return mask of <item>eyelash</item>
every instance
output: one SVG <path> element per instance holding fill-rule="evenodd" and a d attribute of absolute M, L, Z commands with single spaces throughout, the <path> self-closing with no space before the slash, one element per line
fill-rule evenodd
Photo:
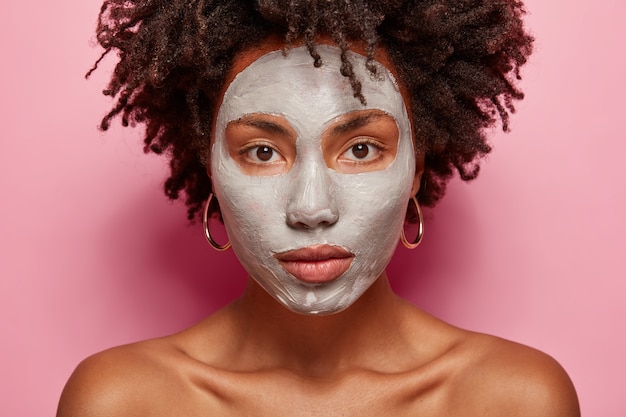
<path fill-rule="evenodd" d="M 381 154 L 388 147 L 383 144 L 369 137 L 357 137 L 352 140 L 340 155 L 339 158 L 348 163 L 357 164 L 365 164 L 373 162 L 380 158 Z M 258 142 L 248 144 L 238 152 L 247 162 L 255 164 L 268 164 L 276 162 L 276 158 L 283 158 L 282 154 L 273 146 L 265 142 Z M 367 156 L 360 158 L 353 154 L 349 157 L 343 157 L 348 153 L 352 151 L 356 145 L 365 145 L 368 149 Z M 252 152 L 264 147 L 268 148 L 272 153 L 270 160 L 264 161 L 260 159 L 257 155 L 253 155 Z M 373 148 L 375 154 L 371 155 Z"/>
<path fill-rule="evenodd" d="M 277 149 L 270 145 L 266 143 L 261 142 L 259 143 L 252 143 L 241 149 L 239 152 L 240 155 L 253 163 L 258 164 L 265 164 L 275 162 L 277 162 L 272 160 L 268 161 L 256 160 L 259 158 L 251 156 L 251 151 L 256 150 L 260 148 L 266 147 L 273 152 L 272 159 L 278 156 L 282 157 L 282 155 Z"/>
<path fill-rule="evenodd" d="M 373 148 L 376 150 L 377 154 L 369 158 L 369 150 L 367 155 L 363 158 L 359 158 L 355 156 L 355 159 L 348 159 L 352 163 L 368 163 L 379 158 L 381 154 L 386 148 L 386 146 L 379 142 L 371 138 L 367 137 L 360 137 L 362 138 L 357 138 L 348 144 L 344 151 L 341 154 L 341 158 L 347 153 L 353 150 L 354 147 L 358 145 L 365 145 L 369 148 Z"/>

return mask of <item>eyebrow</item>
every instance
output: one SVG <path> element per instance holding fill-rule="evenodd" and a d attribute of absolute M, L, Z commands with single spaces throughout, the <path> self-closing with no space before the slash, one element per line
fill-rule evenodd
<path fill-rule="evenodd" d="M 285 136 L 289 136 L 289 131 L 284 127 L 277 123 L 271 121 L 265 120 L 258 116 L 243 116 L 242 118 L 232 121 L 228 124 L 241 125 L 253 127 L 269 132 Z"/>
<path fill-rule="evenodd" d="M 332 135 L 339 135 L 355 130 L 359 128 L 367 125 L 386 116 L 386 113 L 378 112 L 369 112 L 365 113 L 359 112 L 354 116 L 344 122 L 332 127 L 330 133 Z"/>

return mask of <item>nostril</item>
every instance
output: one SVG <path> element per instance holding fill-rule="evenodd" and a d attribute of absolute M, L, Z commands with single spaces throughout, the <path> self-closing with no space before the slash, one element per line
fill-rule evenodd
<path fill-rule="evenodd" d="M 322 226 L 327 226 L 331 224 L 332 223 L 324 221 L 312 226 L 310 223 L 299 222 L 291 223 L 297 228 L 302 228 L 309 229 Z"/>
<path fill-rule="evenodd" d="M 309 213 L 300 211 L 287 214 L 288 224 L 296 228 L 304 228 L 308 229 L 323 226 L 329 226 L 333 224 L 337 221 L 338 217 L 331 209 L 323 209 Z"/>
<path fill-rule="evenodd" d="M 297 222 L 293 224 L 296 228 L 303 228 L 307 229 L 311 228 L 310 226 L 304 223 L 300 222 Z"/>
<path fill-rule="evenodd" d="M 291 196 L 286 208 L 287 222 L 290 227 L 310 229 L 322 226 L 327 227 L 335 223 L 338 219 L 338 212 L 332 191 L 333 187 L 332 180 L 327 174 L 325 169 L 320 168 L 326 162 L 313 159 L 306 159 L 297 168 L 294 164 L 293 178 L 290 186 Z"/>

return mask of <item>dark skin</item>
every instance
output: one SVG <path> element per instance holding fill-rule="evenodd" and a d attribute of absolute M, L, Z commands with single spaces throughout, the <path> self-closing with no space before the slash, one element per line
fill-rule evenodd
<path fill-rule="evenodd" d="M 62 395 L 57 417 L 178 416 L 386 416 L 575 417 L 580 415 L 575 391 L 569 378 L 557 362 L 539 351 L 505 340 L 456 328 L 429 315 L 395 295 L 384 272 L 357 301 L 344 311 L 326 316 L 309 316 L 291 312 L 277 302 L 251 278 L 242 297 L 196 325 L 175 335 L 111 349 L 91 357 L 81 363 L 70 379 Z M 259 47 L 245 52 L 237 58 L 231 77 L 261 55 L 278 47 L 275 40 L 269 40 Z M 377 60 L 390 67 L 383 51 L 379 51 Z M 419 186 L 419 168 L 414 185 L 414 192 Z"/>
<path fill-rule="evenodd" d="M 458 329 L 428 315 L 394 295 L 384 274 L 351 308 L 339 314 L 323 317 L 307 317 L 290 312 L 278 304 L 252 280 L 242 298 L 193 327 L 176 335 L 113 349 L 89 358 L 80 365 L 68 383 L 57 416 L 248 416 L 332 416 L 347 415 L 370 416 L 532 416 L 573 417 L 579 414 L 574 388 L 562 368 L 550 357 L 533 349 L 497 338 Z"/>

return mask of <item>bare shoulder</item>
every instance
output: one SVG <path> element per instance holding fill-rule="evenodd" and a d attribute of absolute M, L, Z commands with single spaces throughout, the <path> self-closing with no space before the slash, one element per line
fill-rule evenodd
<path fill-rule="evenodd" d="M 526 346 L 487 335 L 470 333 L 461 349 L 468 353 L 462 357 L 470 357 L 455 377 L 453 388 L 456 392 L 452 397 L 464 401 L 459 406 L 466 410 L 473 410 L 470 414 L 484 416 L 506 416 L 576 417 L 580 416 L 578 401 L 574 387 L 568 375 L 558 362 L 546 354 Z"/>
<path fill-rule="evenodd" d="M 171 405 L 173 397 L 184 398 L 186 392 L 177 392 L 176 387 L 185 387 L 187 384 L 180 368 L 184 371 L 184 355 L 165 339 L 154 339 L 107 350 L 89 357 L 79 364 L 71 376 L 64 389 L 60 401 L 56 417 L 111 417 L 122 416 L 126 417 L 139 416 L 146 417 L 159 415 Z"/>

